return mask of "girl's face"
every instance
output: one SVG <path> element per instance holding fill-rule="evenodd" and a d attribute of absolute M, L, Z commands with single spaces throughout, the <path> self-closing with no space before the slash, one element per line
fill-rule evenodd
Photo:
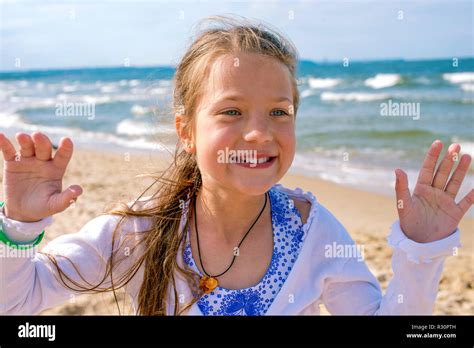
<path fill-rule="evenodd" d="M 194 128 L 194 139 L 197 161 L 204 185 L 236 191 L 249 195 L 258 195 L 264 193 L 283 177 L 291 165 L 294 157 L 296 141 L 295 136 L 295 116 L 293 110 L 293 95 L 290 72 L 285 65 L 273 58 L 251 53 L 243 53 L 235 56 L 231 55 L 222 56 L 214 61 L 210 69 L 207 81 L 203 84 L 201 96 L 197 106 Z M 270 163 L 256 164 L 257 158 L 270 157 Z M 240 163 L 244 158 L 251 163 Z M 236 159 L 233 155 L 241 156 Z"/>

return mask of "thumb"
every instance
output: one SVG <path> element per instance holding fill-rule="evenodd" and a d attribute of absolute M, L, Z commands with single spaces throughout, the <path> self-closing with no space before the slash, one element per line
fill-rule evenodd
<path fill-rule="evenodd" d="M 63 211 L 69 207 L 83 192 L 82 186 L 77 185 L 72 185 L 60 193 L 55 195 L 52 208 L 55 214 Z"/>
<path fill-rule="evenodd" d="M 411 203 L 411 196 L 410 191 L 408 185 L 408 179 L 407 175 L 404 171 L 400 169 L 395 169 L 396 180 L 395 187 L 397 204 L 397 208 L 400 217 L 405 211 L 408 211 Z"/>

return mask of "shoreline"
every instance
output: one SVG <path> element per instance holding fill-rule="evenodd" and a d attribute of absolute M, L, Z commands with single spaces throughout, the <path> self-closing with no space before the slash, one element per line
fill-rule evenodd
<path fill-rule="evenodd" d="M 393 188 L 395 177 L 394 170 L 398 168 L 402 169 L 407 173 L 409 180 L 409 187 L 412 193 L 416 182 L 419 170 L 407 165 L 398 159 L 393 159 L 393 165 L 389 169 L 386 163 L 365 163 L 357 159 L 345 162 L 340 155 L 327 156 L 323 154 L 315 154 L 310 158 L 305 157 L 305 153 L 297 152 L 287 175 L 303 176 L 310 179 L 321 180 L 345 187 L 382 195 L 391 198 L 395 192 Z M 148 148 L 140 148 L 139 144 L 135 146 L 117 138 L 112 143 L 110 139 L 100 137 L 95 144 L 91 142 L 92 133 L 85 138 L 85 134 L 80 135 L 73 132 L 63 133 L 50 133 L 39 126 L 28 130 L 11 128 L 5 129 L 4 133 L 12 140 L 17 131 L 29 133 L 35 130 L 40 130 L 49 136 L 56 146 L 61 136 L 68 136 L 74 139 L 75 151 L 95 152 L 98 147 L 101 152 L 114 155 L 135 156 L 162 157 L 171 160 L 177 139 L 169 139 L 165 142 L 158 138 Z M 474 173 L 468 172 L 457 198 L 466 195 L 474 184 Z M 471 207 L 465 216 L 474 221 L 474 208 Z"/>
<path fill-rule="evenodd" d="M 356 233 L 359 231 L 369 232 L 373 234 L 388 233 L 391 223 L 398 219 L 396 208 L 395 189 L 392 196 L 391 196 L 359 189 L 353 187 L 335 183 L 324 179 L 310 177 L 298 174 L 287 174 L 280 182 L 291 188 L 299 187 L 306 191 L 309 190 L 314 194 L 319 202 L 335 215 L 338 220 L 349 230 L 349 233 Z M 470 218 L 466 214 L 460 222 L 459 227 L 462 232 L 461 237 L 461 242 L 464 248 L 468 248 L 471 253 L 473 252 L 473 238 L 471 237 L 474 232 L 474 219 Z M 372 226 L 367 226 L 367 216 L 374 217 Z M 342 197 L 355 197 L 355 200 L 346 200 Z M 363 201 L 366 204 L 358 204 Z M 297 186 L 293 185 L 298 182 Z"/>
<path fill-rule="evenodd" d="M 118 200 L 128 202 L 136 198 L 150 184 L 148 179 L 135 178 L 136 175 L 154 172 L 162 169 L 167 160 L 157 152 L 144 152 L 140 154 L 133 152 L 112 153 L 100 150 L 94 151 L 76 148 L 74 155 L 64 177 L 64 188 L 74 184 L 80 184 L 84 191 L 75 204 L 60 214 L 54 215 L 54 223 L 47 230 L 42 246 L 59 235 L 78 232 L 87 222 L 104 212 L 107 207 Z M 391 258 L 392 252 L 386 241 L 390 226 L 397 218 L 395 206 L 395 198 L 342 185 L 320 179 L 288 172 L 279 183 L 291 189 L 298 187 L 305 191 L 311 191 L 320 203 L 328 209 L 345 227 L 356 243 L 365 246 L 365 260 L 369 268 L 379 281 L 384 292 L 392 277 Z M 448 258 L 446 261 L 434 314 L 474 314 L 474 271 L 472 267 L 474 257 L 473 244 L 474 220 L 464 217 L 460 224 L 462 246 L 457 256 Z M 73 296 L 67 303 L 42 312 L 47 315 L 54 314 L 84 315 L 93 314 L 118 314 L 116 306 L 111 293 L 98 295 Z M 0 166 L 3 169 L 3 160 Z"/>

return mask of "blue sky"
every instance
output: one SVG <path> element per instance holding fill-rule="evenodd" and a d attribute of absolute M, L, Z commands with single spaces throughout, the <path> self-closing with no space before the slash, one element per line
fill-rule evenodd
<path fill-rule="evenodd" d="M 432 1 L 426 0 L 398 1 L 310 1 L 199 1 L 125 0 L 119 1 L 91 0 L 73 2 L 69 1 L 16 1 L 0 0 L 1 59 L 0 66 L 1 71 L 75 67 L 122 66 L 128 62 L 133 66 L 172 65 L 177 63 L 189 42 L 193 27 L 198 21 L 206 16 L 231 13 L 267 22 L 281 30 L 294 41 L 302 59 L 339 61 L 346 57 L 352 60 L 365 60 L 394 58 L 413 59 L 461 57 L 473 56 L 473 2 L 469 0 Z"/>

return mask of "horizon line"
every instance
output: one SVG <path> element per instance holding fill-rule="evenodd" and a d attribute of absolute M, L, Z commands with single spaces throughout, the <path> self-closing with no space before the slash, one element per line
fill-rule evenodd
<path fill-rule="evenodd" d="M 73 71 L 75 70 L 114 69 L 122 68 L 129 69 L 139 69 L 162 68 L 168 68 L 175 69 L 176 65 L 165 65 L 158 64 L 154 65 L 133 65 L 129 66 L 115 65 L 80 66 L 49 68 L 40 68 L 26 69 L 6 70 L 0 69 L 0 74 L 11 74 L 20 73 L 62 71 L 69 70 Z M 429 61 L 451 60 L 455 58 L 461 60 L 474 59 L 474 56 L 463 56 L 461 57 L 443 57 L 421 58 L 383 58 L 361 59 L 355 59 L 349 61 L 359 63 L 402 61 L 408 62 Z M 337 60 L 323 60 L 299 59 L 297 63 L 306 62 L 317 64 L 340 64 L 344 58 Z"/>

